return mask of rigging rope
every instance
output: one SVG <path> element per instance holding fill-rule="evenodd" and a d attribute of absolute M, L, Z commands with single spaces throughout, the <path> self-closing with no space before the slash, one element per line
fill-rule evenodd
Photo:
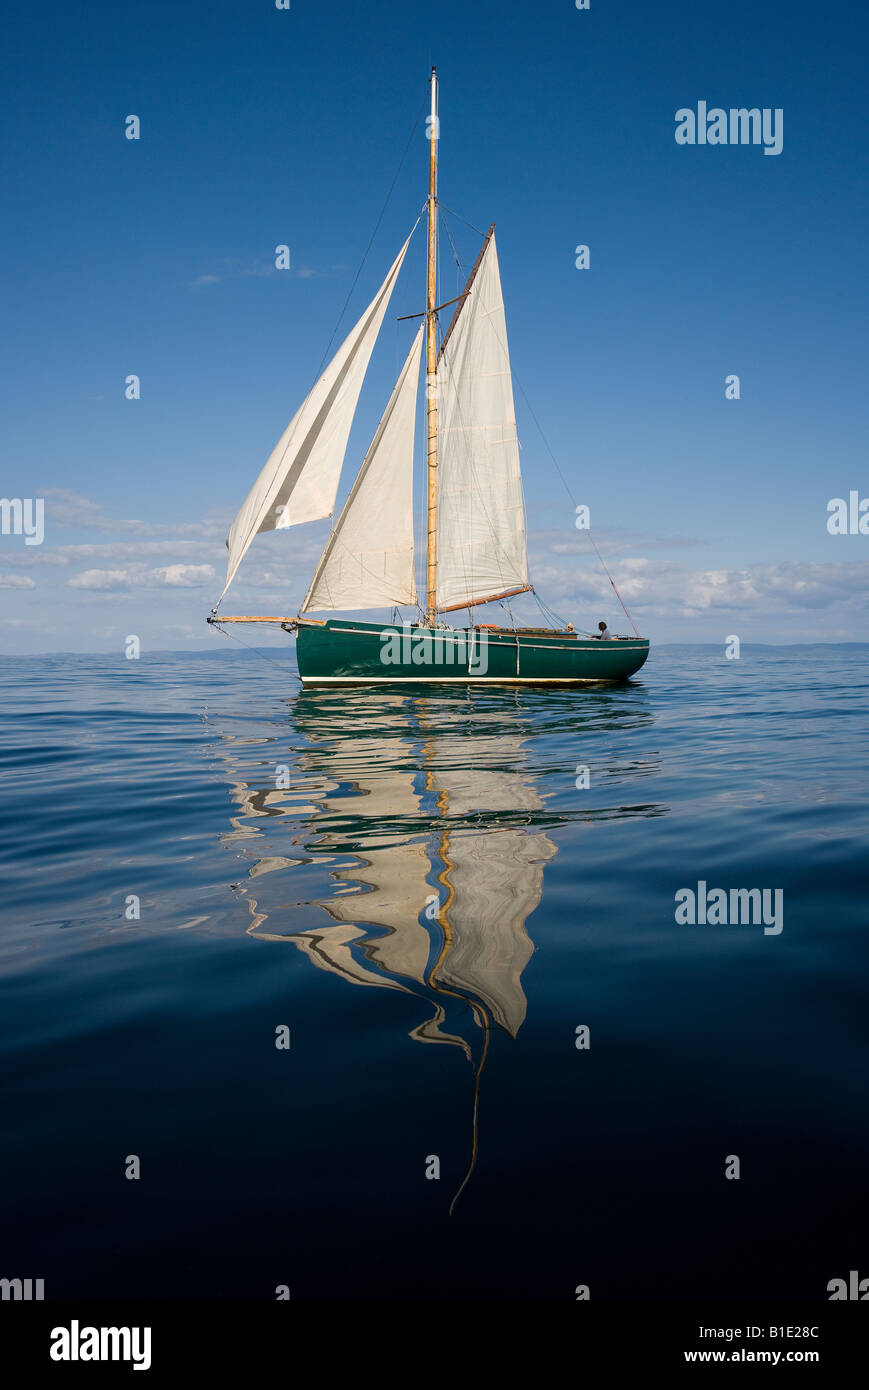
<path fill-rule="evenodd" d="M 558 475 L 574 507 L 577 505 L 570 488 L 561 470 L 523 386 L 511 364 L 511 374 L 520 391 Z M 593 536 L 589 530 L 589 539 L 601 566 L 636 636 L 640 636 L 638 628 L 626 606 Z M 503 548 L 487 510 L 471 455 L 471 470 L 485 517 L 497 548 Z M 456 217 L 480 236 L 486 235 L 464 218 L 438 201 L 438 206 L 440 210 Z M 461 264 L 446 219 L 442 217 L 441 221 L 448 238 L 457 266 Z M 532 592 L 540 605 L 542 611 L 548 611 L 551 620 L 557 616 L 538 599 L 536 592 L 532 587 Z M 507 352 L 506 344 L 502 344 L 506 356 Z M 523 513 L 524 511 L 524 487 L 523 489 Z M 461 408 L 458 415 L 462 415 Z"/>
<path fill-rule="evenodd" d="M 454 240 L 450 231 L 449 225 L 445 217 L 441 216 L 440 220 L 440 224 L 449 242 L 457 269 L 461 275 L 463 267 Z"/>
<path fill-rule="evenodd" d="M 255 653 L 271 664 L 277 669 L 281 671 L 282 676 L 285 678 L 287 673 L 286 668 L 277 662 L 266 656 L 262 649 L 253 647 L 245 643 L 234 633 L 230 633 L 220 624 L 219 618 L 211 622 L 211 626 L 215 628 L 225 636 L 237 642 L 246 649 Z"/>
<path fill-rule="evenodd" d="M 426 94 L 414 119 L 413 125 L 396 172 L 355 276 L 318 369 L 317 378 L 321 375 L 337 333 L 378 231 L 408 154 L 412 142 L 417 132 L 422 115 L 428 100 L 428 94 Z"/>
<path fill-rule="evenodd" d="M 485 237 L 486 233 L 482 231 L 456 212 L 447 207 L 438 199 L 438 205 L 445 212 L 461 221 L 473 231 L 481 237 Z"/>
<path fill-rule="evenodd" d="M 541 438 L 565 489 L 575 509 L 577 505 L 571 490 L 562 472 L 521 382 L 513 369 L 513 378 L 518 386 L 526 405 L 537 428 Z M 604 572 L 638 639 L 641 635 L 618 590 L 589 528 L 588 536 Z"/>
<path fill-rule="evenodd" d="M 538 605 L 544 617 L 557 628 L 566 628 L 566 620 L 559 616 L 540 596 L 536 590 L 532 590 L 532 594 Z"/>

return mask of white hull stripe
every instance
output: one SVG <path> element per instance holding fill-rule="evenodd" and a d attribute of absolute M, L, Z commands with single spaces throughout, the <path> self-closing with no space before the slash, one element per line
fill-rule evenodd
<path fill-rule="evenodd" d="M 450 683 L 537 684 L 596 684 L 609 680 L 619 680 L 623 677 L 539 677 L 535 678 L 461 675 L 453 676 L 360 677 L 350 676 L 310 676 L 300 678 L 303 684 L 367 684 L 371 683 L 388 684 Z"/>

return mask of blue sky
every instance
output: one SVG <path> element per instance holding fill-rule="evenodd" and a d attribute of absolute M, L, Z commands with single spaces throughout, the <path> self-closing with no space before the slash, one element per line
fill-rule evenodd
<path fill-rule="evenodd" d="M 827 500 L 869 490 L 866 462 L 867 160 L 863 118 L 869 18 L 846 2 L 593 0 L 586 12 L 569 0 L 442 0 L 429 7 L 343 0 L 294 0 L 288 13 L 263 0 L 71 6 L 52 0 L 4 19 L 4 320 L 2 496 L 47 498 L 44 544 L 0 535 L 0 651 L 115 650 L 134 632 L 148 649 L 216 644 L 203 620 L 222 588 L 227 528 L 267 455 L 313 381 L 412 131 L 409 152 L 336 338 L 336 345 L 373 293 L 425 200 L 428 150 L 422 118 L 431 61 L 441 76 L 440 198 L 478 228 L 496 222 L 513 366 L 576 500 L 590 505 L 596 538 L 643 632 L 660 641 L 865 639 L 869 537 L 827 534 Z M 533 576 L 545 600 L 582 627 L 602 616 L 624 628 L 520 390 L 516 392 Z M 225 604 L 229 611 L 295 612 L 326 533 L 321 523 L 256 539 Z M 348 489 L 414 331 L 395 317 L 423 307 L 425 245 L 419 228 L 364 387 L 338 501 Z M 759 146 L 677 146 L 674 113 L 697 104 L 783 108 L 783 153 L 767 157 Z M 442 240 L 441 298 L 455 295 L 479 241 L 464 223 L 449 218 L 463 270 Z M 292 270 L 274 270 L 275 244 L 291 246 Z M 141 400 L 124 399 L 127 374 L 141 377 Z M 728 373 L 741 377 L 741 400 L 724 399 Z M 591 246 L 591 269 L 574 267 L 576 244 Z M 129 113 L 141 117 L 141 140 L 123 138 Z"/>

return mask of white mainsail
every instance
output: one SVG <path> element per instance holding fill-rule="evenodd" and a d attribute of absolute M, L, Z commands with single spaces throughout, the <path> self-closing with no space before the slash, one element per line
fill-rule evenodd
<path fill-rule="evenodd" d="M 279 529 L 328 516 L 332 511 L 349 434 L 364 376 L 410 239 L 408 237 L 376 295 L 303 402 L 268 459 L 236 517 L 227 540 L 228 560 L 225 594 L 254 536 L 263 531 Z"/>
<path fill-rule="evenodd" d="M 413 467 L 414 427 L 423 327 L 420 327 L 348 498 L 321 557 L 300 612 L 329 610 L 368 609 L 416 603 L 413 536 Z"/>
<path fill-rule="evenodd" d="M 439 609 L 462 606 L 527 585 L 525 527 L 518 444 L 504 309 L 495 238 L 491 233 L 453 330 L 445 341 L 437 369 L 438 400 L 437 605 Z"/>

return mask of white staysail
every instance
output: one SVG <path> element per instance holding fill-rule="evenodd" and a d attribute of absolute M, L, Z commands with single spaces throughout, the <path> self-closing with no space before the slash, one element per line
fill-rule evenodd
<path fill-rule="evenodd" d="M 413 537 L 413 468 L 414 424 L 423 331 L 420 327 L 347 501 L 326 546 L 300 611 L 368 609 L 416 603 Z"/>
<path fill-rule="evenodd" d="M 410 239 L 408 237 L 376 295 L 308 395 L 273 450 L 236 517 L 227 540 L 228 560 L 225 594 L 254 536 L 263 531 L 278 529 L 328 516 L 333 508 L 348 437 L 365 373 Z"/>
<path fill-rule="evenodd" d="M 495 238 L 490 235 L 464 303 L 444 344 L 437 369 L 438 398 L 437 605 L 440 610 L 475 602 L 528 585 L 525 528 L 518 446 L 506 326 Z"/>

